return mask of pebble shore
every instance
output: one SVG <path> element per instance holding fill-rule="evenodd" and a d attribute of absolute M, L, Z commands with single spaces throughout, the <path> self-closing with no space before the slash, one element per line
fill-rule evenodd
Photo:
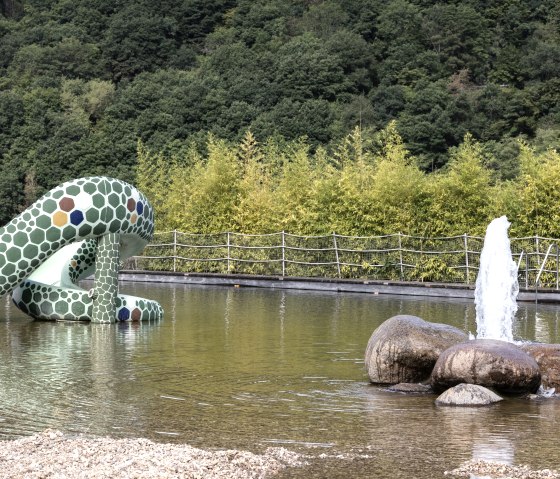
<path fill-rule="evenodd" d="M 269 448 L 262 454 L 233 450 L 202 450 L 187 445 L 155 443 L 146 439 L 115 439 L 104 437 L 68 436 L 57 430 L 47 430 L 39 434 L 10 441 L 0 441 L 0 478 L 25 479 L 51 478 L 56 479 L 76 478 L 85 479 L 117 478 L 122 479 L 165 479 L 169 478 L 210 479 L 247 479 L 272 477 L 287 467 L 295 467 L 303 465 L 299 455 L 283 448 Z"/>
<path fill-rule="evenodd" d="M 304 456 L 280 447 L 267 448 L 262 455 L 236 450 L 202 450 L 188 445 L 156 443 L 146 439 L 115 439 L 107 437 L 69 436 L 59 431 L 50 429 L 41 433 L 15 440 L 0 441 L 0 479 L 103 479 L 107 478 L 126 479 L 262 479 L 271 478 L 288 467 L 300 467 L 305 465 Z M 463 477 L 482 476 L 489 479 L 560 479 L 560 473 L 556 470 L 546 469 L 536 470 L 523 465 L 517 466 L 481 460 L 471 460 L 452 470 L 444 472 L 446 476 Z"/>
<path fill-rule="evenodd" d="M 534 470 L 525 465 L 519 466 L 507 465 L 502 463 L 480 460 L 472 460 L 464 463 L 459 467 L 451 471 L 446 471 L 444 475 L 463 477 L 471 477 L 471 475 L 480 476 L 493 479 L 560 479 L 560 474 L 555 470 L 548 469 Z"/>

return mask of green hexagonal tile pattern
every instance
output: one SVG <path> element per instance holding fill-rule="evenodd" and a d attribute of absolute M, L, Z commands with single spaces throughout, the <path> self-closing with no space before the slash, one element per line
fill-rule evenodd
<path fill-rule="evenodd" d="M 116 301 L 118 290 L 119 245 L 120 238 L 119 234 L 112 233 L 103 236 L 99 240 L 98 248 L 96 258 L 95 287 L 94 285 L 92 320 L 95 322 L 111 322 L 115 321 Z"/>
<path fill-rule="evenodd" d="M 37 319 L 110 322 L 121 321 L 157 320 L 163 318 L 163 309 L 156 301 L 118 294 L 119 244 L 125 244 L 128 254 L 137 254 L 153 236 L 153 210 L 146 197 L 132 186 L 119 180 L 103 177 L 91 177 L 69 181 L 52 190 L 0 230 L 0 296 L 11 291 L 14 303 L 24 312 Z M 95 286 L 91 292 L 84 291 L 76 283 L 96 271 Z M 139 207 L 131 209 L 131 204 Z"/>

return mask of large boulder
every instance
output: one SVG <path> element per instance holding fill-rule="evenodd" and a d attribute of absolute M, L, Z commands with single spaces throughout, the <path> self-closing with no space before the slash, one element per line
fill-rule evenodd
<path fill-rule="evenodd" d="M 444 351 L 437 360 L 431 375 L 431 384 L 435 392 L 441 392 L 460 383 L 475 384 L 494 389 L 500 392 L 515 394 L 534 392 L 538 389 L 541 379 L 539 367 L 534 358 L 513 343 L 490 339 L 478 339 L 455 345 Z"/>
<path fill-rule="evenodd" d="M 492 391 L 482 386 L 462 383 L 443 392 L 435 401 L 436 405 L 443 406 L 478 406 L 489 405 L 503 400 L 504 399 Z"/>
<path fill-rule="evenodd" d="M 447 325 L 427 322 L 417 316 L 399 315 L 390 318 L 378 327 L 373 333 L 368 342 L 365 357 L 365 364 L 369 378 L 372 383 L 386 384 L 409 383 L 415 383 L 427 381 L 440 353 L 454 344 L 467 340 L 468 336 L 459 329 Z"/>
<path fill-rule="evenodd" d="M 536 361 L 539 366 L 541 374 L 541 385 L 545 388 L 555 388 L 557 392 L 560 392 L 560 344 L 527 343 L 520 345 L 520 348 L 532 356 Z"/>

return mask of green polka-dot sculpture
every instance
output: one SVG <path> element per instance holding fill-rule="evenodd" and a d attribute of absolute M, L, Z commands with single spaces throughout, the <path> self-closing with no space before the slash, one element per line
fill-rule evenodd
<path fill-rule="evenodd" d="M 132 186 L 122 181 L 104 177 L 89 177 L 67 182 L 52 190 L 0 230 L 0 295 L 13 291 L 13 301 L 22 311 L 36 319 L 55 320 L 87 320 L 101 322 L 155 320 L 163 318 L 163 309 L 156 301 L 116 293 L 118 261 L 139 253 L 152 237 L 154 227 L 152 207 L 144 195 Z M 88 292 L 78 286 L 78 281 L 92 274 L 97 264 L 95 288 Z M 98 242 L 107 246 L 98 248 Z"/>

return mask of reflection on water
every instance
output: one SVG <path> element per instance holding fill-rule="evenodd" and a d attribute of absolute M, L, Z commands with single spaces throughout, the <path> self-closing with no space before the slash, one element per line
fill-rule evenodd
<path fill-rule="evenodd" d="M 511 441 L 502 437 L 489 437 L 487 442 L 474 443 L 472 459 L 476 460 L 481 460 L 497 462 L 512 465 L 514 461 L 514 447 Z"/>
<path fill-rule="evenodd" d="M 5 302 L 0 320 L 0 438 L 17 437 L 52 427 L 71 433 L 83 432 L 121 437 L 140 436 L 161 441 L 185 442 L 202 447 L 221 447 L 260 450 L 275 444 L 312 455 L 308 468 L 286 472 L 285 477 L 358 477 L 433 478 L 473 457 L 538 467 L 557 467 L 555 429 L 560 420 L 560 404 L 557 399 L 535 401 L 512 399 L 487 408 L 437 408 L 433 396 L 392 393 L 369 384 L 363 366 L 364 349 L 371 333 L 383 321 L 394 314 L 413 314 L 475 332 L 475 306 L 471 302 L 383 296 L 176 285 L 126 285 L 122 291 L 159 300 L 167 312 L 163 322 L 109 325 L 32 322 Z M 558 343 L 558 306 L 520 305 L 514 329 L 516 338 Z"/>

